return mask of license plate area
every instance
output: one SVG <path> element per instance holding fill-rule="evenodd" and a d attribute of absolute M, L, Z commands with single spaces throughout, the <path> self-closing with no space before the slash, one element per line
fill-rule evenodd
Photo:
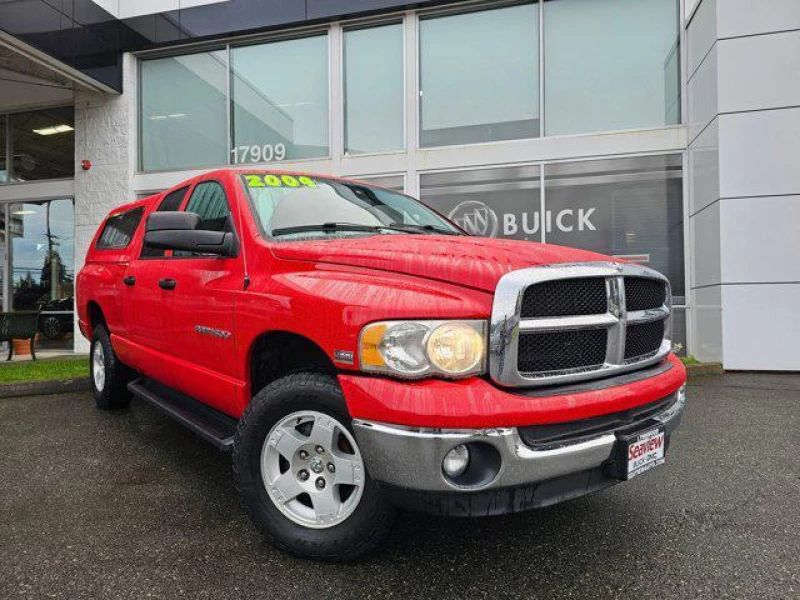
<path fill-rule="evenodd" d="M 653 427 L 626 434 L 618 434 L 618 439 L 616 456 L 611 469 L 613 476 L 623 480 L 628 480 L 664 463 L 665 462 L 667 438 L 663 427 Z"/>

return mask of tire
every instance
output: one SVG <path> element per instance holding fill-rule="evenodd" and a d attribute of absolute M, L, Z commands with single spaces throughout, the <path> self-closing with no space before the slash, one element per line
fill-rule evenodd
<path fill-rule="evenodd" d="M 257 528 L 281 550 L 303 558 L 340 562 L 353 560 L 377 547 L 389 533 L 397 513 L 396 509 L 383 498 L 377 486 L 363 467 L 363 459 L 352 435 L 352 427 L 342 392 L 333 376 L 317 372 L 303 372 L 286 376 L 268 385 L 255 396 L 240 420 L 234 440 L 233 467 L 235 484 L 246 512 Z M 274 490 L 288 477 L 291 487 L 281 503 L 280 494 Z M 329 461 L 325 469 L 317 471 L 321 461 Z M 319 490 L 320 478 L 326 480 L 326 488 Z M 326 449 L 324 439 L 332 439 L 331 447 Z M 359 481 L 353 486 L 336 482 Z M 304 469 L 308 480 L 300 480 Z M 333 436 L 320 434 L 334 431 Z"/>
<path fill-rule="evenodd" d="M 90 349 L 90 377 L 92 390 L 96 405 L 99 409 L 112 409 L 128 407 L 132 396 L 127 388 L 128 382 L 132 380 L 133 376 L 131 369 L 119 361 L 111 345 L 109 334 L 104 324 L 99 324 L 94 329 Z"/>
<path fill-rule="evenodd" d="M 57 339 L 62 333 L 61 324 L 57 317 L 53 316 L 49 316 L 42 321 L 39 328 L 44 337 L 49 340 Z"/>

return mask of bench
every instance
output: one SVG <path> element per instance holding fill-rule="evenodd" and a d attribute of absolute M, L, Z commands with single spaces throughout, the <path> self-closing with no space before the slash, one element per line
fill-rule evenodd
<path fill-rule="evenodd" d="M 36 360 L 34 345 L 38 329 L 39 311 L 18 311 L 12 312 L 0 313 L 0 342 L 8 342 L 9 346 L 9 352 L 7 361 L 11 360 L 13 353 L 13 339 L 30 339 L 30 352 L 33 360 Z"/>

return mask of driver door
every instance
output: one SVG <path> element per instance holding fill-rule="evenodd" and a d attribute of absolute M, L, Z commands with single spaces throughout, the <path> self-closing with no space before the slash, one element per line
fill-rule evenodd
<path fill-rule="evenodd" d="M 159 283 L 170 295 L 166 325 L 168 352 L 174 368 L 173 384 L 178 390 L 224 412 L 233 413 L 235 389 L 234 366 L 234 313 L 236 292 L 243 288 L 244 268 L 242 256 L 227 257 L 178 251 L 163 259 Z M 235 233 L 230 205 L 223 184 L 216 180 L 204 180 L 196 184 L 183 210 L 197 214 L 201 219 L 200 229 Z"/>

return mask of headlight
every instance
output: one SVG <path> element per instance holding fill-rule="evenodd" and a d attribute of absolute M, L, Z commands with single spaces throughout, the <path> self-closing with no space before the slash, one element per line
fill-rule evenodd
<path fill-rule="evenodd" d="M 379 372 L 410 378 L 438 375 L 451 378 L 471 376 L 485 372 L 486 344 L 486 321 L 474 320 L 454 321 L 389 321 L 370 324 L 362 330 L 359 343 L 359 356 L 361 368 L 366 371 Z"/>

